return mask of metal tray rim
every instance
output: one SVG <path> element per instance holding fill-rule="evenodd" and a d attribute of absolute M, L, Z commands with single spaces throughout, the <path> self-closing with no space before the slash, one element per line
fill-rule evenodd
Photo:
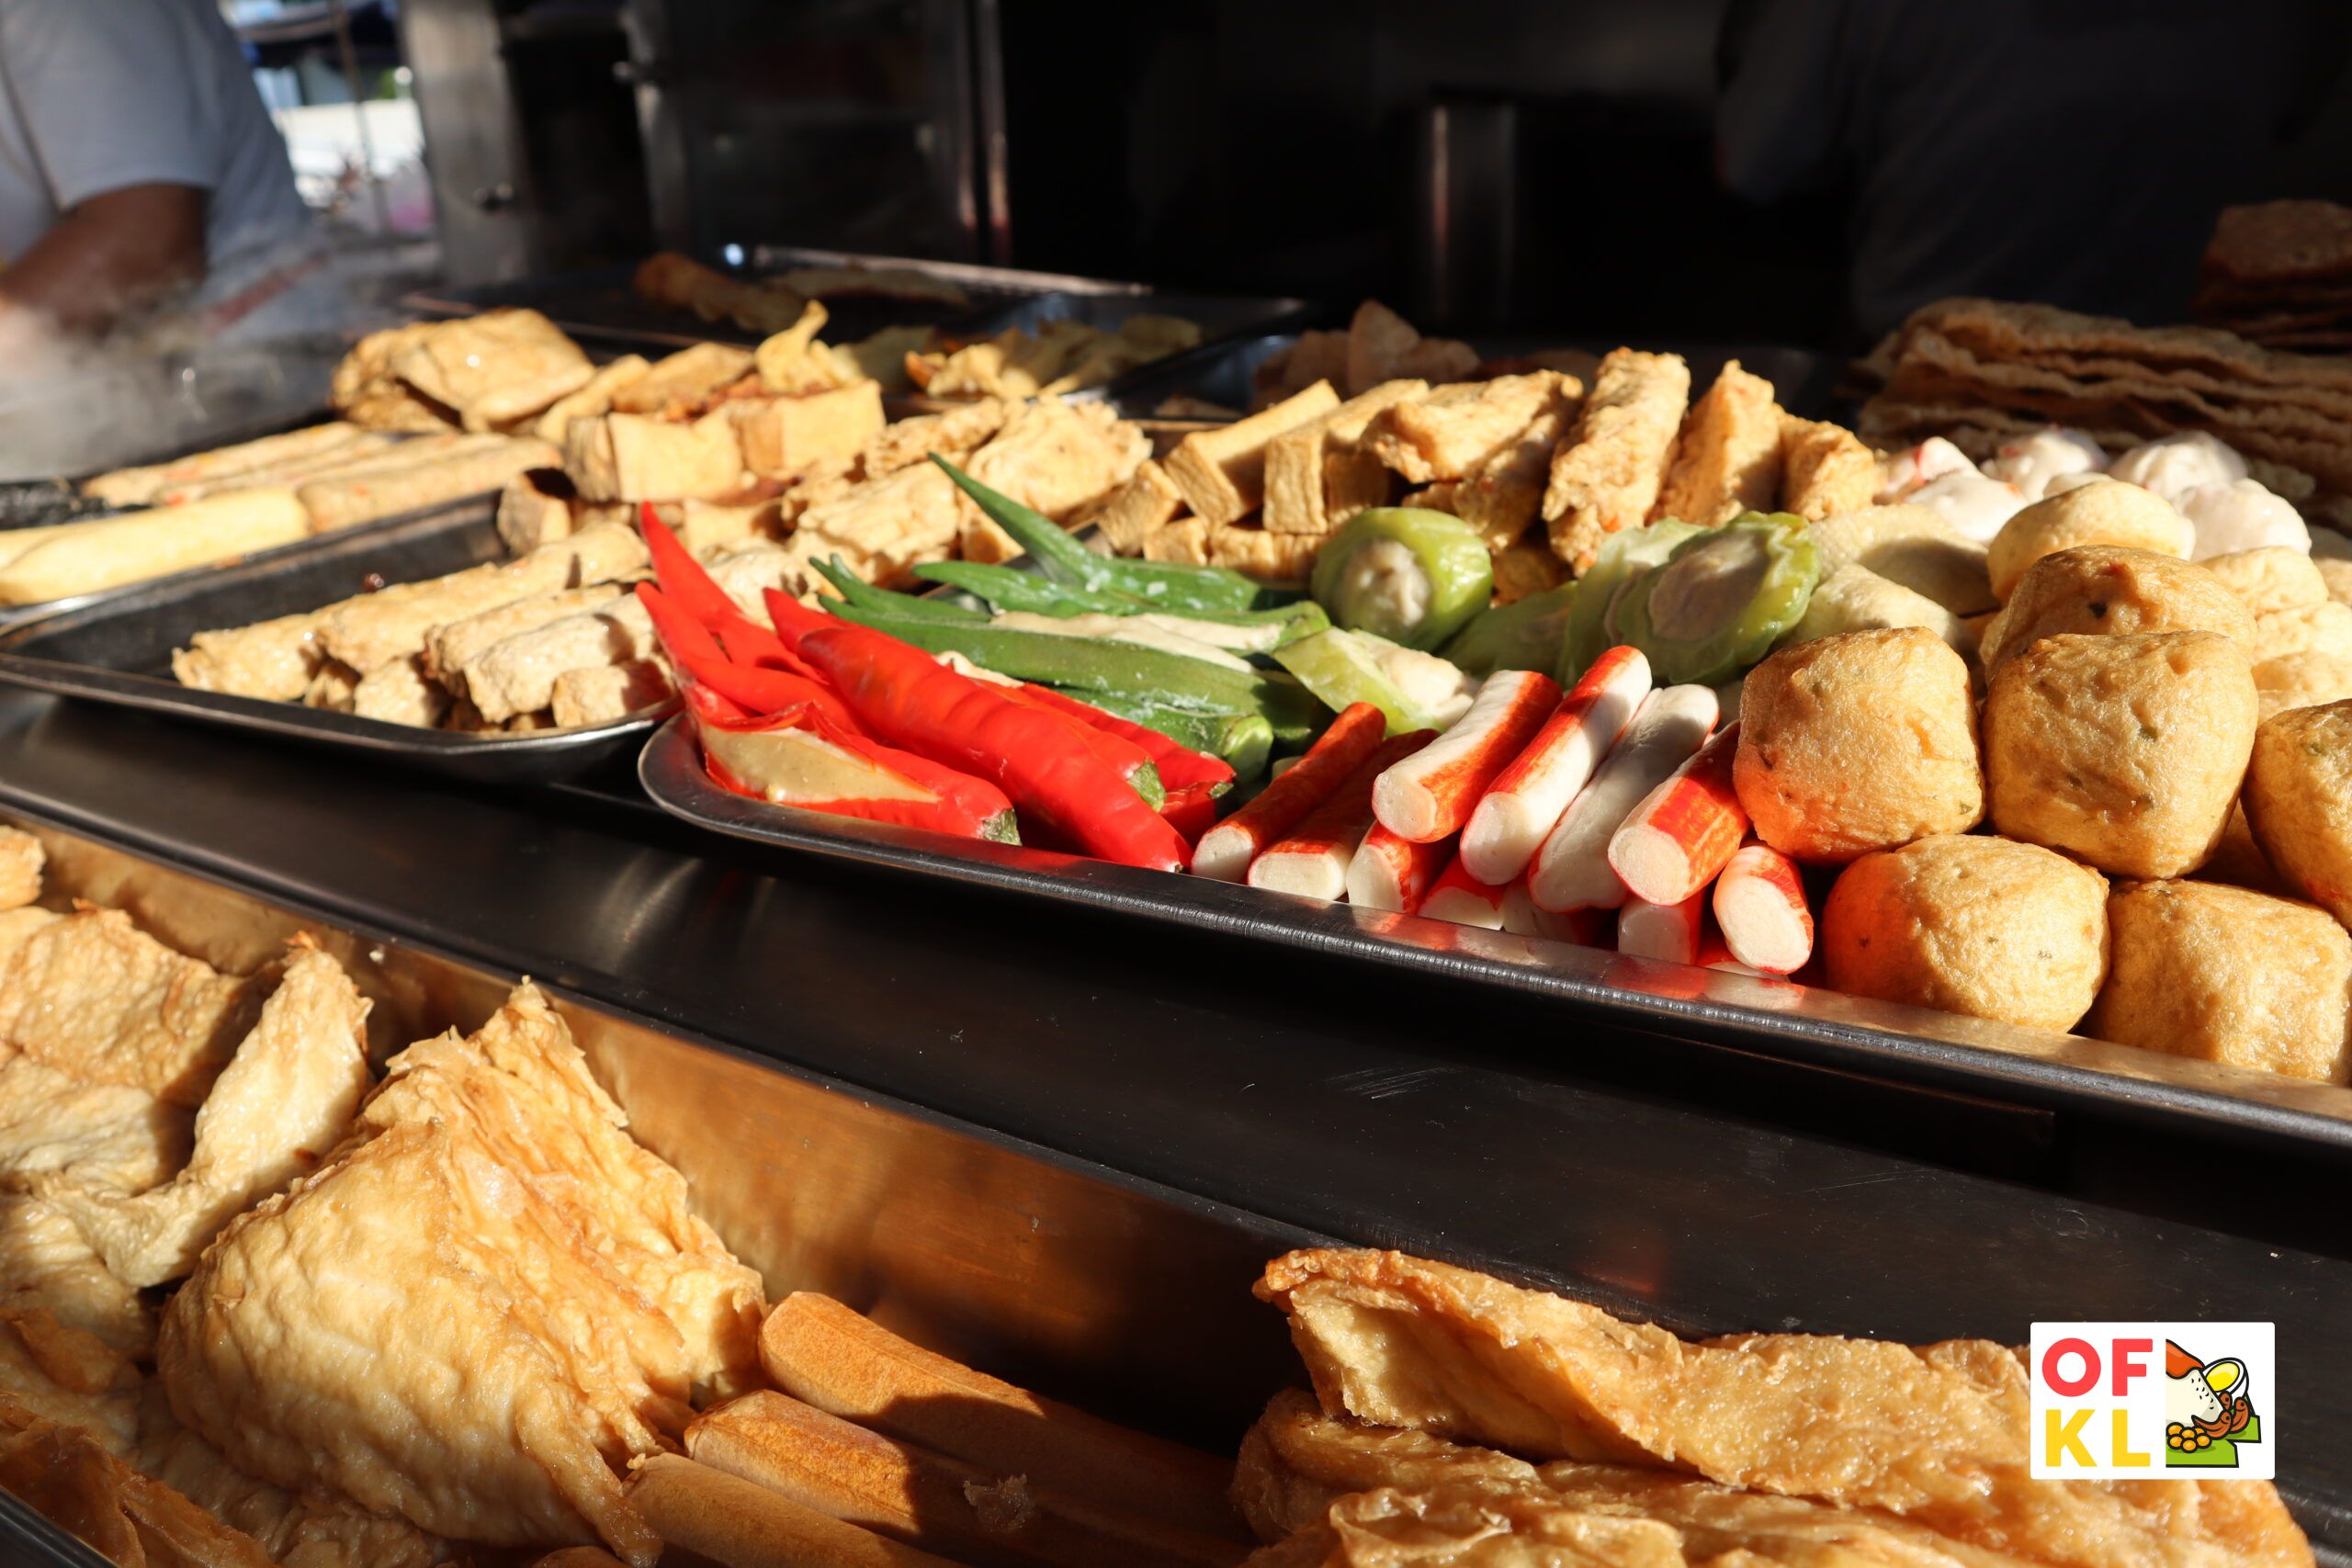
<path fill-rule="evenodd" d="M 0 683 L 210 725 L 476 774 L 491 769 L 591 763 L 654 729 L 674 707 L 675 699 L 605 724 L 528 733 L 489 735 L 418 728 L 258 698 L 195 690 L 156 676 L 73 663 L 17 651 L 22 644 L 43 635 L 139 612 L 143 599 L 186 590 L 198 582 L 232 588 L 242 579 L 264 577 L 285 566 L 341 554 L 355 555 L 457 525 L 482 503 L 478 498 L 430 507 L 370 525 L 309 538 L 234 562 L 129 585 L 77 603 L 59 602 L 17 622 L 0 621 Z"/>
<path fill-rule="evenodd" d="M 753 802 L 722 792 L 704 779 L 684 715 L 654 730 L 639 759 L 639 781 L 652 803 L 681 820 L 725 836 L 1205 931 L 1251 938 L 1466 983 L 1531 992 L 1607 1015 L 1620 1026 L 1711 1037 L 1758 1051 L 1873 1074 L 2067 1108 L 2090 1106 L 2136 1122 L 2186 1121 L 2243 1139 L 2286 1138 L 2301 1148 L 2352 1158 L 2352 1095 L 2339 1086 L 2314 1084 L 2088 1039 L 1673 964 L 1121 866 L 1035 849 L 981 843 Z"/>

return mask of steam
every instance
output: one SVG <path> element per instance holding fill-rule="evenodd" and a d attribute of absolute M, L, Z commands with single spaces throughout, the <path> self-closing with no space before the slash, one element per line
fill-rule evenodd
<path fill-rule="evenodd" d="M 27 310 L 0 311 L 0 480 L 80 476 L 257 434 L 323 410 L 334 367 L 356 334 L 389 319 L 389 312 L 368 299 L 366 261 L 307 236 L 301 243 L 232 256 L 217 266 L 201 289 L 149 310 L 102 340 L 62 332 Z"/>

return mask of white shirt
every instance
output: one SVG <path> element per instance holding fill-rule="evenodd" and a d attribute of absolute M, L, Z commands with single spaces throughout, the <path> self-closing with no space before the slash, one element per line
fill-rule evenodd
<path fill-rule="evenodd" d="M 68 210 L 92 197 L 130 186 L 160 183 L 198 187 L 209 193 L 207 239 L 211 265 L 308 238 L 311 220 L 295 188 L 286 147 L 262 104 L 234 37 L 211 0 L 0 0 L 0 262 L 22 254 Z"/>

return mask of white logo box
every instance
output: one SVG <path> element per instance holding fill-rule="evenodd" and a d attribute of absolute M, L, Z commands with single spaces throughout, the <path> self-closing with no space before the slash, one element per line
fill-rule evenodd
<path fill-rule="evenodd" d="M 2242 1322 L 2050 1322 L 2031 1325 L 2030 1474 L 2037 1480 L 2272 1480 L 2280 1434 L 2276 1409 L 2278 1386 L 2273 1324 Z M 2249 1402 L 2255 1420 L 2242 1430 L 2258 1440 L 2213 1438 L 2207 1446 L 2171 1447 L 2167 1431 L 2177 1426 L 2193 1431 L 2199 1418 L 2226 1420 L 2238 1397 Z M 2178 1347 L 2196 1363 L 2177 1379 L 2168 1372 L 2167 1343 Z"/>

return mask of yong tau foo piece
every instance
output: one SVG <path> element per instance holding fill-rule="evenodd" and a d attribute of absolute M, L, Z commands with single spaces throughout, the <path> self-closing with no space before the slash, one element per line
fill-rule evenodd
<path fill-rule="evenodd" d="M 1577 419 L 1577 400 L 1565 395 L 1550 403 L 1535 419 L 1459 480 L 1451 484 L 1447 507 L 1475 529 L 1490 550 L 1498 556 L 1515 549 L 1537 520 L 1554 451 Z"/>
<path fill-rule="evenodd" d="M 543 314 L 528 309 L 499 309 L 469 318 L 428 324 L 426 330 L 396 344 L 389 359 L 389 372 L 428 400 L 454 412 L 468 431 L 489 431 L 533 415 L 590 381 L 595 369 L 583 352 Z"/>
<path fill-rule="evenodd" d="M 694 1552 L 695 1560 L 731 1568 L 955 1568 L 946 1560 L 898 1542 L 819 1511 L 756 1482 L 675 1454 L 653 1454 L 632 1469 L 626 1486 L 627 1500 L 665 1545 Z M 532 1568 L 597 1568 L 612 1560 L 600 1551 L 575 1564 L 568 1552 L 541 1560 Z"/>
<path fill-rule="evenodd" d="M 583 497 L 593 501 L 635 501 L 720 497 L 740 489 L 744 468 L 742 446 L 732 413 L 721 408 L 691 423 L 676 423 L 649 416 L 616 412 L 593 420 L 574 420 L 568 433 L 562 464 Z"/>
<path fill-rule="evenodd" d="M 2334 652 L 2309 650 L 2269 659 L 2254 667 L 2260 718 L 2265 721 L 2292 709 L 2327 705 L 2352 698 L 2352 659 Z"/>
<path fill-rule="evenodd" d="M 1813 522 L 1871 506 L 1879 488 L 1880 470 L 1876 457 L 1856 434 L 1838 424 L 1806 420 L 1783 412 L 1781 423 L 1781 509 Z"/>
<path fill-rule="evenodd" d="M 853 457 L 884 429 L 886 423 L 879 386 L 870 380 L 797 397 L 779 397 L 751 404 L 736 418 L 744 467 L 754 474 L 781 477 L 795 474 L 823 459 Z"/>
<path fill-rule="evenodd" d="M 2281 546 L 2268 546 L 2212 557 L 2198 563 L 2237 596 L 2250 613 L 2260 614 L 2326 603 L 2331 595 L 2320 568 L 2306 552 Z"/>
<path fill-rule="evenodd" d="M 1930 630 L 1906 628 L 1845 633 L 1782 649 L 1749 671 L 1743 688 L 1734 782 L 1756 832 L 1766 843 L 1801 861 L 1836 864 L 1933 835 L 1965 832 L 1983 818 L 1984 795 L 1969 672 L 1963 660 Z"/>
<path fill-rule="evenodd" d="M 2182 876 L 2205 863 L 2223 830 L 2246 768 L 2259 713 L 2251 666 L 2236 643 L 2211 632 L 2170 632 L 2107 637 L 2067 635 L 2040 639 L 1993 671 L 1982 716 L 1990 818 L 1996 830 L 2010 838 L 2064 851 L 2116 875 L 2142 878 Z"/>
<path fill-rule="evenodd" d="M 1985 546 L 1964 538 L 1947 517 L 1929 507 L 1892 503 L 1841 513 L 1808 525 L 1805 535 L 1814 544 L 1825 581 L 1848 565 L 1857 565 L 1929 599 L 1959 615 L 1967 616 L 1994 609 L 1997 603 L 1989 587 Z"/>
<path fill-rule="evenodd" d="M 697 1396 L 745 1387 L 755 1378 L 762 1286 L 691 1211 L 681 1176 L 637 1144 L 547 998 L 526 983 L 478 1032 L 421 1042 L 394 1058 L 349 1135 L 319 1171 L 231 1223 L 165 1310 L 156 1360 L 175 1412 L 245 1473 L 290 1489 L 329 1491 L 447 1538 L 500 1546 L 552 1546 L 597 1540 L 641 1568 L 659 1556 L 660 1541 L 621 1495 L 627 1461 L 677 1445 Z"/>
<path fill-rule="evenodd" d="M 40 895 L 46 855 L 40 840 L 27 831 L 11 828 L 0 828 L 0 910 L 15 909 L 34 902 Z"/>
<path fill-rule="evenodd" d="M 1748 1334 L 1695 1343 L 1558 1296 L 1396 1253 L 1318 1248 L 1273 1259 L 1255 1290 L 1285 1314 L 1325 1415 L 1396 1430 L 1405 1459 L 1395 1483 L 1335 1504 L 1327 1526 L 1367 1556 L 1264 1553 L 1257 1562 L 1758 1563 L 1974 1562 L 2093 1568 L 2143 1562 L 2310 1568 L 2311 1549 L 2273 1489 L 2240 1483 L 2165 1482 L 2128 1488 L 2030 1477 L 2026 1371 L 2015 1350 L 1986 1341 L 1951 1341 L 1925 1348 L 1822 1336 Z M 1310 1465 L 1375 1476 L 1390 1444 L 1332 1459 L 1338 1442 L 1293 1432 L 1285 1447 Z M 1456 1453 L 1450 1445 L 1477 1445 L 1536 1462 L 1540 1495 L 1509 1459 Z M 1460 1490 L 1435 1479 L 1458 1463 Z M 1413 1552 L 1378 1551 L 1381 1541 L 1409 1543 Z M 1600 1532 L 1647 1523 L 1629 1536 Z"/>
<path fill-rule="evenodd" d="M 1221 429 L 1189 434 L 1162 464 L 1197 516 L 1210 525 L 1232 524 L 1258 508 L 1262 501 L 1268 446 L 1276 437 L 1340 407 L 1340 399 L 1327 381 L 1318 383 L 1261 412 Z"/>
<path fill-rule="evenodd" d="M 1781 417 L 1771 382 L 1748 373 L 1735 359 L 1727 363 L 1710 389 L 1693 403 L 1682 423 L 1670 468 L 1652 514 L 1713 526 L 1749 512 L 1770 510 L 1780 489 L 1782 473 Z"/>
<path fill-rule="evenodd" d="M 1320 536 L 1338 528 L 1348 517 L 1333 514 L 1327 503 L 1326 477 L 1328 460 L 1352 448 L 1381 412 L 1401 402 L 1428 394 L 1428 382 L 1411 378 L 1385 382 L 1273 438 L 1266 449 L 1263 494 L 1264 525 L 1271 532 Z"/>
<path fill-rule="evenodd" d="M 92 592 L 183 570 L 226 562 L 243 555 L 297 542 L 311 534 L 311 517 L 294 491 L 281 487 L 226 491 L 198 502 L 40 530 L 40 538 L 0 566 L 0 604 L 29 604 Z"/>
<path fill-rule="evenodd" d="M 2098 544 L 2127 546 L 2186 560 L 2191 554 L 2195 536 L 2189 525 L 2167 502 L 2139 486 L 2101 479 L 2049 497 L 2018 511 L 2000 529 L 1987 547 L 1987 566 L 1991 588 L 1997 598 L 2007 601 L 2027 569 L 2041 557 L 2077 546 Z"/>
<path fill-rule="evenodd" d="M 2239 888 L 2199 882 L 2158 880 L 2119 888 L 2109 899 L 2111 957 L 2109 979 L 2085 1029 L 2098 1038 L 2175 1055 L 2324 1082 L 2343 1084 L 2347 1078 L 2347 998 L 2352 998 L 2352 936 L 2323 908 Z"/>
<path fill-rule="evenodd" d="M 2247 820 L 2267 859 L 2300 894 L 2324 908 L 2340 921 L 2352 922 L 2352 700 L 2285 711 L 2263 723 L 2256 734 L 2243 797 Z"/>
<path fill-rule="evenodd" d="M 535 421 L 530 430 L 537 438 L 560 446 L 564 441 L 572 419 L 598 417 L 612 411 L 616 396 L 649 374 L 652 365 L 640 355 L 625 355 L 597 368 L 590 379 L 578 389 L 551 403 Z"/>
<path fill-rule="evenodd" d="M 1125 483 L 1107 497 L 1090 517 L 1116 555 L 1138 555 L 1150 536 L 1174 520 L 1185 510 L 1183 496 L 1158 462 L 1147 458 Z M 1271 527 L 1272 509 L 1270 501 L 1268 517 Z"/>
<path fill-rule="evenodd" d="M 2262 662 L 2297 653 L 2317 651 L 2352 658 L 2352 607 L 2331 601 L 2256 614 L 2245 644 L 2250 659 Z"/>
<path fill-rule="evenodd" d="M 2245 645 L 2253 632 L 2254 621 L 2241 599 L 2212 573 L 2179 558 L 2130 547 L 2098 545 L 2076 547 L 2045 555 L 2026 570 L 2001 612 L 1987 626 L 1982 647 L 1983 666 L 1988 671 L 2043 637 L 2061 635 L 2112 635 L 2207 630 Z"/>
<path fill-rule="evenodd" d="M 1589 569 L 1607 536 L 1646 524 L 1667 476 L 1677 434 L 1689 401 L 1690 370 L 1679 355 L 1645 354 L 1621 347 L 1600 361 L 1573 438 L 1557 448 L 1542 507 L 1555 551 L 1578 573 Z"/>
<path fill-rule="evenodd" d="M 706 342 L 677 351 L 652 364 L 646 374 L 614 393 L 610 407 L 612 412 L 644 415 L 674 421 L 689 421 L 704 411 L 710 399 L 722 389 L 752 373 L 756 360 L 753 352 L 733 344 Z"/>
<path fill-rule="evenodd" d="M 1555 372 L 1540 372 L 1439 387 L 1423 397 L 1396 400 L 1371 421 L 1362 438 L 1365 449 L 1411 483 L 1420 485 L 1463 478 L 1526 427 L 1562 396 L 1574 397 L 1579 389 Z"/>
<path fill-rule="evenodd" d="M 1804 615 L 1787 637 L 1790 644 L 1808 642 L 1847 632 L 1917 627 L 1929 631 L 1963 657 L 1975 653 L 1978 637 L 1963 619 L 1932 600 L 1852 563 L 1822 579 L 1808 601 Z"/>
<path fill-rule="evenodd" d="M 295 489 L 314 533 L 330 532 L 497 490 L 521 472 L 555 465 L 560 458 L 556 448 L 536 440 L 487 436 L 465 438 L 467 443 L 406 462 L 398 447 L 377 459 L 302 483 Z"/>
<path fill-rule="evenodd" d="M 2098 873 L 2044 848 L 1988 836 L 1939 836 L 1857 860 L 1841 874 L 1822 908 L 1818 938 L 1827 982 L 1836 990 L 2030 1027 L 2068 1031 L 2090 1010 L 2107 971 L 2106 883 Z"/>

